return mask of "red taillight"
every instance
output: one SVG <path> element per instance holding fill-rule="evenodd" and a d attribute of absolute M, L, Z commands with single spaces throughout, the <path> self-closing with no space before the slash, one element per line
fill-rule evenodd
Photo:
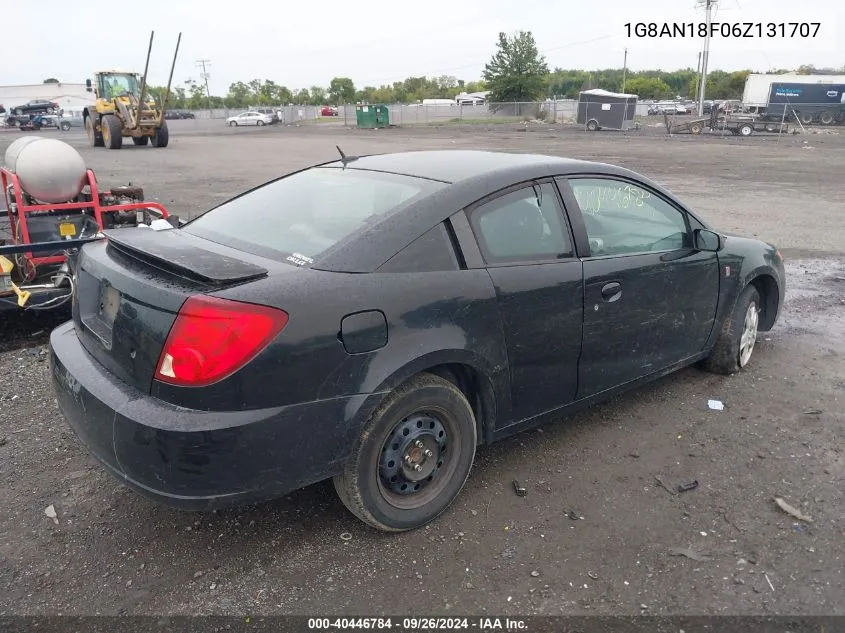
<path fill-rule="evenodd" d="M 242 367 L 259 353 L 288 323 L 288 313 L 275 308 L 205 296 L 193 296 L 186 300 L 179 312 L 162 351 L 155 374 L 157 380 L 179 386 L 205 386 L 225 378 Z"/>

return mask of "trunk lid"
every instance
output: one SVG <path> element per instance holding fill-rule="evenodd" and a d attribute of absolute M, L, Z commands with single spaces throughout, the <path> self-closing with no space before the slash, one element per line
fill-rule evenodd
<path fill-rule="evenodd" d="M 81 251 L 76 270 L 76 286 L 72 312 L 78 336 L 85 349 L 107 369 L 126 383 L 149 394 L 161 351 L 178 312 L 187 297 L 193 294 L 212 292 L 264 277 L 268 274 L 268 269 L 244 259 L 257 259 L 246 254 L 242 260 L 238 252 L 176 230 L 124 229 L 106 232 L 107 239 L 84 247 Z"/>

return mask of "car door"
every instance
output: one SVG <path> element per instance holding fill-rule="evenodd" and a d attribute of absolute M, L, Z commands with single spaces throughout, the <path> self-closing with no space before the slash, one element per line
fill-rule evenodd
<path fill-rule="evenodd" d="M 670 367 L 701 353 L 710 335 L 718 303 L 720 269 L 717 254 L 693 249 L 693 227 L 686 211 L 642 183 L 618 177 L 602 176 L 558 178 L 574 230 L 584 238 L 581 242 L 588 250 L 582 259 L 584 267 L 584 335 L 579 370 L 579 398 L 588 397 Z"/>
<path fill-rule="evenodd" d="M 467 216 L 489 275 L 494 285 L 507 346 L 511 391 L 511 414 L 498 416 L 504 426 L 541 414 L 571 402 L 577 394 L 578 366 L 582 334 L 582 265 L 575 255 L 572 238 L 554 181 L 549 180 L 520 184 L 478 202 L 467 210 Z"/>

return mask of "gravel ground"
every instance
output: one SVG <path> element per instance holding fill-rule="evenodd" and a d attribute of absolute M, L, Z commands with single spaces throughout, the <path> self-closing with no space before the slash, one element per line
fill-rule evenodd
<path fill-rule="evenodd" d="M 335 124 L 228 130 L 219 122 L 175 121 L 168 150 L 128 147 L 118 152 L 88 149 L 78 131 L 60 136 L 78 148 L 104 185 L 136 183 L 179 215 L 188 216 L 286 171 L 336 157 L 336 143 L 348 154 L 434 148 L 480 148 L 538 152 L 615 162 L 639 171 L 668 186 L 720 228 L 776 242 L 788 257 L 789 292 L 785 314 L 773 332 L 762 334 L 749 370 L 728 378 L 688 369 L 567 420 L 482 449 L 466 489 L 448 512 L 424 530 L 388 536 L 367 529 L 345 511 L 326 482 L 274 502 L 208 514 L 181 513 L 155 505 L 114 481 L 90 458 L 59 415 L 49 386 L 45 334 L 67 315 L 40 315 L 37 321 L 3 314 L 0 377 L 0 614 L 320 614 L 331 613 L 504 614 L 845 614 L 845 528 L 843 430 L 845 426 L 845 227 L 840 183 L 845 165 L 845 134 L 825 133 L 780 137 L 668 137 L 650 126 L 637 133 L 587 133 L 573 127 L 543 125 L 401 129 L 362 132 Z M 812 518 L 812 522 L 797 521 L 774 505 L 778 496 Z M 694 479 L 701 485 L 686 494 L 668 491 Z M 529 489 L 525 498 L 513 494 L 513 478 Z M 709 410 L 708 398 L 724 401 L 724 411 Z M 0 133 L 0 153 L 16 135 Z M 48 505 L 56 509 L 56 522 L 44 514 Z"/>

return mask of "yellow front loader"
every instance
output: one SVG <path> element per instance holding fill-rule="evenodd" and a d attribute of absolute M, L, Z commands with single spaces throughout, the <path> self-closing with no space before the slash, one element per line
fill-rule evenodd
<path fill-rule="evenodd" d="M 86 83 L 87 89 L 95 93 L 96 102 L 83 110 L 84 124 L 89 143 L 93 147 L 105 147 L 109 149 L 121 149 L 124 138 L 131 138 L 135 145 L 146 145 L 150 142 L 155 147 L 167 147 L 170 138 L 165 117 L 165 110 L 169 99 L 171 82 L 181 40 L 181 32 L 178 37 L 166 90 L 160 104 L 156 104 L 155 99 L 147 93 L 147 75 L 154 36 L 152 31 L 147 55 L 144 74 L 139 77 L 138 73 L 115 70 L 98 71 L 94 75 L 94 80 L 88 79 Z"/>

